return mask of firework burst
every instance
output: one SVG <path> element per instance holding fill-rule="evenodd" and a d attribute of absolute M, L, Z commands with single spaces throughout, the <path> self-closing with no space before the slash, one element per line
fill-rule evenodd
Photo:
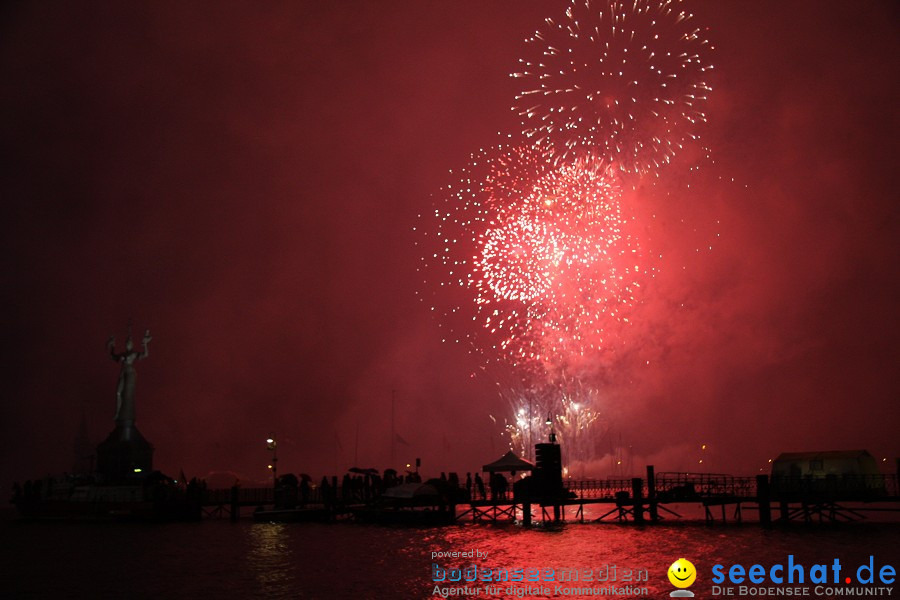
<path fill-rule="evenodd" d="M 702 57 L 711 47 L 678 0 L 573 0 L 562 20 L 546 19 L 546 26 L 527 39 L 530 58 L 520 59 L 520 70 L 512 75 L 521 79 L 525 90 L 516 96 L 513 108 L 522 118 L 524 133 L 536 141 L 549 141 L 562 161 L 585 156 L 603 159 L 622 171 L 636 173 L 656 173 L 690 140 L 698 139 L 698 126 L 706 120 L 704 108 L 710 88 L 706 78 L 713 67 Z"/>
<path fill-rule="evenodd" d="M 430 271 L 439 266 L 441 286 L 466 290 L 468 299 L 442 312 L 446 328 L 461 331 L 450 322 L 477 322 L 476 331 L 462 331 L 475 348 L 518 365 L 537 363 L 550 370 L 564 366 L 570 357 L 603 348 L 609 327 L 624 322 L 646 270 L 641 267 L 640 245 L 626 232 L 629 220 L 623 212 L 614 173 L 596 163 L 577 161 L 559 165 L 542 145 L 495 149 L 475 156 L 456 184 L 448 187 L 444 204 L 434 211 L 439 223 L 432 252 L 424 258 Z"/>
<path fill-rule="evenodd" d="M 512 418 L 504 421 L 510 447 L 525 455 L 552 430 L 564 448 L 564 462 L 584 464 L 595 457 L 595 444 L 603 422 L 599 389 L 594 384 L 602 367 L 629 355 L 619 343 L 645 279 L 654 274 L 631 230 L 640 207 L 631 201 L 653 184 L 635 175 L 658 174 L 662 166 L 709 152 L 697 142 L 710 87 L 706 80 L 712 67 L 704 56 L 712 48 L 678 0 L 572 0 L 562 20 L 546 19 L 546 26 L 526 41 L 530 55 L 520 61 L 518 76 L 524 87 L 512 107 L 521 117 L 526 144 L 480 151 L 443 192 L 426 227 L 422 271 L 435 298 L 430 302 L 447 341 L 466 342 L 489 361 L 515 372 L 515 383 L 497 386 L 511 408 Z M 656 215 L 648 213 L 641 235 L 651 231 Z"/>
<path fill-rule="evenodd" d="M 595 443 L 602 428 L 600 393 L 577 378 L 562 377 L 556 384 L 528 384 L 523 381 L 517 385 L 498 386 L 501 396 L 508 402 L 513 418 L 505 424 L 505 431 L 509 438 L 510 448 L 522 456 L 532 458 L 532 449 L 535 443 L 547 441 L 552 430 L 564 450 L 564 464 L 569 465 L 588 462 L 596 457 Z"/>

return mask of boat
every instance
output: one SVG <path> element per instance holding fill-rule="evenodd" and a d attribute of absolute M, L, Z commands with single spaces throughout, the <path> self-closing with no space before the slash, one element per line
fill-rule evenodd
<path fill-rule="evenodd" d="M 412 482 L 388 488 L 374 505 L 354 509 L 352 513 L 355 520 L 366 523 L 435 526 L 452 524 L 455 520 L 454 510 L 448 502 L 445 495 L 439 490 L 441 483 L 438 479 L 426 483 Z"/>

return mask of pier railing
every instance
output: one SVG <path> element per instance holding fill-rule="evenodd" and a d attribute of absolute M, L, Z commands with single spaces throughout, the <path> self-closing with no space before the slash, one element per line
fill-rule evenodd
<path fill-rule="evenodd" d="M 798 478 L 770 477 L 768 491 L 771 501 L 793 501 L 822 498 L 850 501 L 856 500 L 867 502 L 900 498 L 900 487 L 897 474 L 887 475 L 849 475 L 820 478 Z M 704 473 L 661 472 L 655 476 L 654 499 L 660 503 L 711 499 L 756 499 L 758 492 L 758 478 Z M 614 501 L 635 491 L 633 479 L 569 479 L 563 481 L 563 486 L 569 497 L 577 499 Z M 301 505 L 342 505 L 367 504 L 379 496 L 376 490 L 353 487 L 345 490 L 342 486 L 324 489 L 318 486 L 310 489 L 305 495 L 298 493 L 292 502 Z M 246 488 L 203 490 L 203 505 L 227 505 L 235 502 L 244 506 L 274 504 L 275 494 L 272 487 L 259 488 Z M 641 478 L 641 496 L 647 500 L 650 492 L 647 479 Z M 456 501 L 464 503 L 469 494 L 461 487 Z M 509 492 L 500 499 L 513 498 Z"/>
<path fill-rule="evenodd" d="M 853 475 L 829 476 L 822 478 L 790 478 L 774 476 L 770 480 L 770 491 L 772 500 L 781 499 L 827 497 L 851 500 L 873 501 L 883 498 L 900 498 L 900 485 L 897 474 L 884 475 Z M 756 477 L 736 476 L 725 474 L 674 472 L 660 472 L 655 477 L 655 493 L 659 501 L 687 501 L 708 498 L 755 498 L 758 494 Z M 613 499 L 620 493 L 633 493 L 632 479 L 588 479 L 584 480 L 564 480 L 564 488 L 578 498 L 589 499 Z M 642 494 L 646 498 L 649 492 L 647 479 L 642 479 Z"/>
<path fill-rule="evenodd" d="M 577 498 L 590 499 L 615 499 L 617 494 L 626 493 L 632 493 L 632 479 L 587 479 L 585 480 L 563 480 L 563 486 L 566 492 L 574 493 Z M 644 494 L 646 497 L 646 481 L 644 481 Z"/>
<path fill-rule="evenodd" d="M 680 473 L 662 472 L 655 477 L 655 493 L 663 497 L 679 497 L 686 499 L 715 496 L 755 496 L 756 484 L 754 477 L 739 477 L 722 474 L 690 473 Z M 585 480 L 564 480 L 565 491 L 574 493 L 578 498 L 591 499 L 614 499 L 618 495 L 624 493 L 633 494 L 633 479 L 587 479 Z M 643 498 L 648 497 L 649 489 L 647 478 L 641 480 Z"/>
<path fill-rule="evenodd" d="M 756 495 L 756 477 L 743 477 L 724 474 L 696 473 L 662 472 L 657 475 L 656 482 L 657 494 L 664 498 L 668 496 L 677 497 L 681 495 L 687 497 L 694 495 L 700 497 L 752 497 Z"/>

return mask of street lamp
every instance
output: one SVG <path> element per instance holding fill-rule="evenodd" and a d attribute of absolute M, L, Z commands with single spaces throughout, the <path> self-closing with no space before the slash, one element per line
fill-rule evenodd
<path fill-rule="evenodd" d="M 525 457 L 535 461 L 535 457 L 533 454 L 534 450 L 533 429 L 534 414 L 533 407 L 533 394 L 530 393 L 528 397 L 529 398 L 528 417 L 528 429 L 529 437 L 528 446 Z"/>
<path fill-rule="evenodd" d="M 277 440 L 276 435 L 274 432 L 266 439 L 267 449 L 273 453 L 272 461 L 269 467 L 273 473 L 273 488 L 277 488 Z"/>

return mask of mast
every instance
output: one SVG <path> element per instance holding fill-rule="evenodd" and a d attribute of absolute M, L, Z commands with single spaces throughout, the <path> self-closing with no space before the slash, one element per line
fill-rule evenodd
<path fill-rule="evenodd" d="M 390 463 L 392 468 L 396 465 L 395 447 L 396 440 L 395 419 L 395 407 L 396 393 L 394 389 L 391 390 L 391 421 L 390 444 Z"/>

